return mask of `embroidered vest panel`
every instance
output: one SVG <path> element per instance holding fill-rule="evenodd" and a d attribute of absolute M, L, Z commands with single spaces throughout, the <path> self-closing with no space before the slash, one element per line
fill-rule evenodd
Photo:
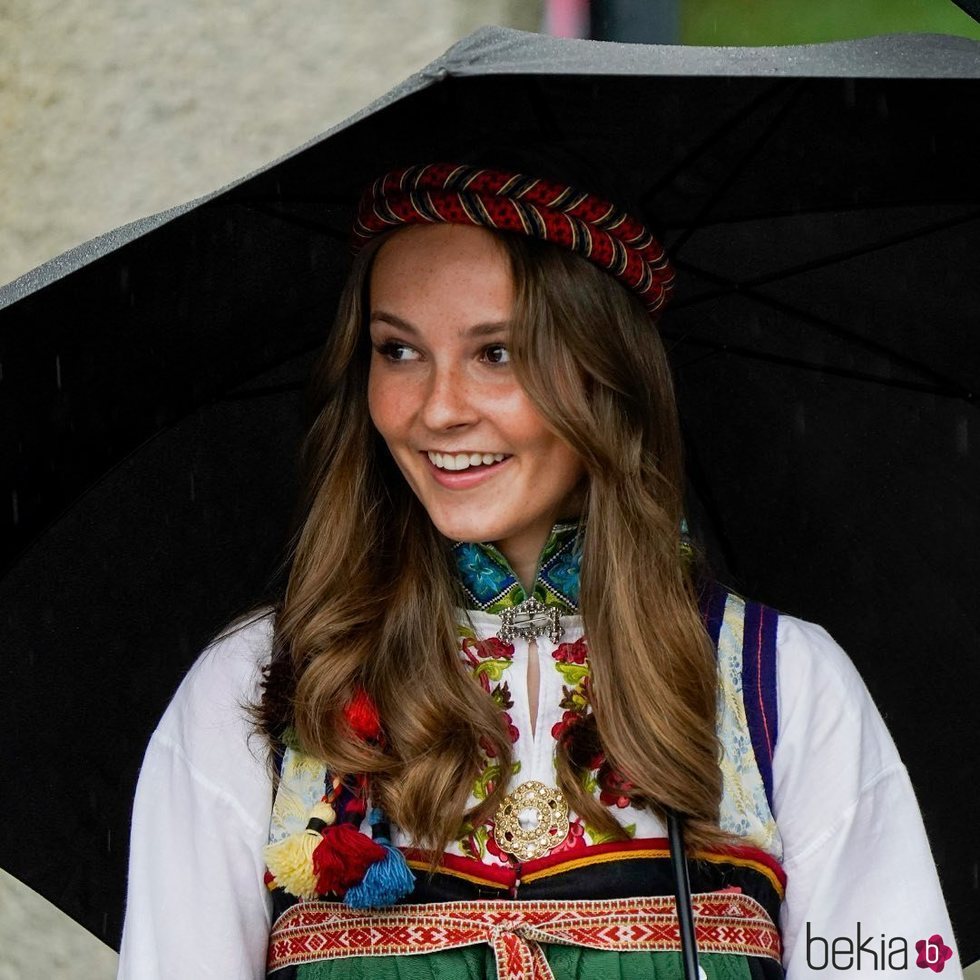
<path fill-rule="evenodd" d="M 783 849 L 772 812 L 772 760 L 777 733 L 775 640 L 778 619 L 775 612 L 757 603 L 748 602 L 717 586 L 707 591 L 703 604 L 707 628 L 717 649 L 718 695 L 716 730 L 722 746 L 723 793 L 720 826 L 779 862 Z M 331 782 L 324 765 L 300 752 L 295 746 L 285 746 L 270 828 L 270 843 L 304 829 L 309 813 Z M 517 744 L 528 732 L 519 732 L 508 711 L 514 707 L 506 677 L 513 665 L 515 644 L 502 644 L 491 632 L 498 621 L 492 614 L 474 613 L 461 629 L 461 654 L 506 714 Z M 545 649 L 541 659 L 552 659 L 561 685 L 563 716 L 574 715 L 584 707 L 583 681 L 588 677 L 587 650 L 578 616 L 563 616 L 567 642 L 555 644 L 542 637 L 537 642 Z M 626 797 L 617 793 L 616 776 L 598 768 L 588 783 L 602 802 L 612 807 L 631 838 L 663 837 L 663 827 L 652 814 L 633 808 Z M 541 776 L 553 785 L 553 771 L 547 772 L 553 758 L 554 739 L 560 735 L 560 720 L 548 734 L 538 729 L 529 754 L 515 762 L 512 783 Z M 449 853 L 503 867 L 508 858 L 495 849 L 487 827 L 466 829 Z M 606 843 L 600 835 L 591 834 L 572 813 L 569 840 L 555 852 Z M 473 791 L 472 802 L 485 795 L 487 783 L 501 776 L 490 758 Z M 394 843 L 407 844 L 395 831 Z"/>

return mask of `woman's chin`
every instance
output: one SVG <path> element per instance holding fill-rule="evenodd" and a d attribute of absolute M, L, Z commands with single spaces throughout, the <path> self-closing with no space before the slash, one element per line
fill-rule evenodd
<path fill-rule="evenodd" d="M 483 543 L 496 541 L 503 537 L 506 529 L 497 522 L 491 523 L 484 520 L 440 520 L 429 514 L 436 528 L 443 536 L 452 541 L 457 542 Z"/>

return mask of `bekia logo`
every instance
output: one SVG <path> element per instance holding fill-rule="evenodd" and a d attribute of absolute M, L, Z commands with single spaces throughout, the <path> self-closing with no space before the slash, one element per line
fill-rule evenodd
<path fill-rule="evenodd" d="M 915 944 L 915 948 L 918 955 L 916 962 L 917 967 L 930 969 L 937 973 L 942 971 L 946 963 L 952 956 L 952 949 L 944 944 L 941 936 L 935 934 L 927 940 L 918 940 Z"/>
<path fill-rule="evenodd" d="M 884 933 L 865 933 L 861 922 L 856 923 L 856 936 L 823 937 L 812 932 L 810 921 L 806 922 L 806 960 L 808 968 L 815 971 L 832 970 L 894 971 L 909 969 L 909 942 L 902 936 L 886 937 Z M 941 973 L 952 954 L 952 950 L 937 933 L 926 939 L 920 939 L 913 943 L 916 955 L 915 966 Z"/>

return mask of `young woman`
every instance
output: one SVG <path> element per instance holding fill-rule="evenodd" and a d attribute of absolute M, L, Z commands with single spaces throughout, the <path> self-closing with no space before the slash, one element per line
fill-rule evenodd
<path fill-rule="evenodd" d="M 701 970 L 709 977 L 804 977 L 812 970 L 903 972 L 924 956 L 957 971 L 951 931 L 914 795 L 890 737 L 852 665 L 823 630 L 735 596 L 700 576 L 684 534 L 682 451 L 670 376 L 653 318 L 667 297 L 671 275 L 664 253 L 642 225 L 604 200 L 548 181 L 457 165 L 429 165 L 390 173 L 367 190 L 354 231 L 359 250 L 320 369 L 321 410 L 309 438 L 306 513 L 282 603 L 219 637 L 190 672 L 150 743 L 137 796 L 121 977 L 302 977 L 681 977 L 668 823 L 683 819 Z"/>

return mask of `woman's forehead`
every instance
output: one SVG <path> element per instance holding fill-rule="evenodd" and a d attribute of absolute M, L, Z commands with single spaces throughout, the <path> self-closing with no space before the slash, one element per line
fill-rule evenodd
<path fill-rule="evenodd" d="M 369 292 L 371 315 L 388 314 L 387 319 L 399 319 L 420 327 L 437 322 L 446 322 L 468 327 L 474 324 L 507 321 L 510 317 L 515 299 L 509 257 L 495 236 L 484 229 L 457 225 L 433 225 L 407 228 L 394 234 L 380 249 L 372 267 Z"/>
<path fill-rule="evenodd" d="M 372 272 L 373 276 L 379 264 L 411 264 L 415 266 L 428 262 L 457 263 L 473 260 L 494 262 L 507 259 L 501 240 L 490 230 L 475 226 L 447 223 L 436 224 L 407 226 L 390 234 L 375 256 Z"/>

